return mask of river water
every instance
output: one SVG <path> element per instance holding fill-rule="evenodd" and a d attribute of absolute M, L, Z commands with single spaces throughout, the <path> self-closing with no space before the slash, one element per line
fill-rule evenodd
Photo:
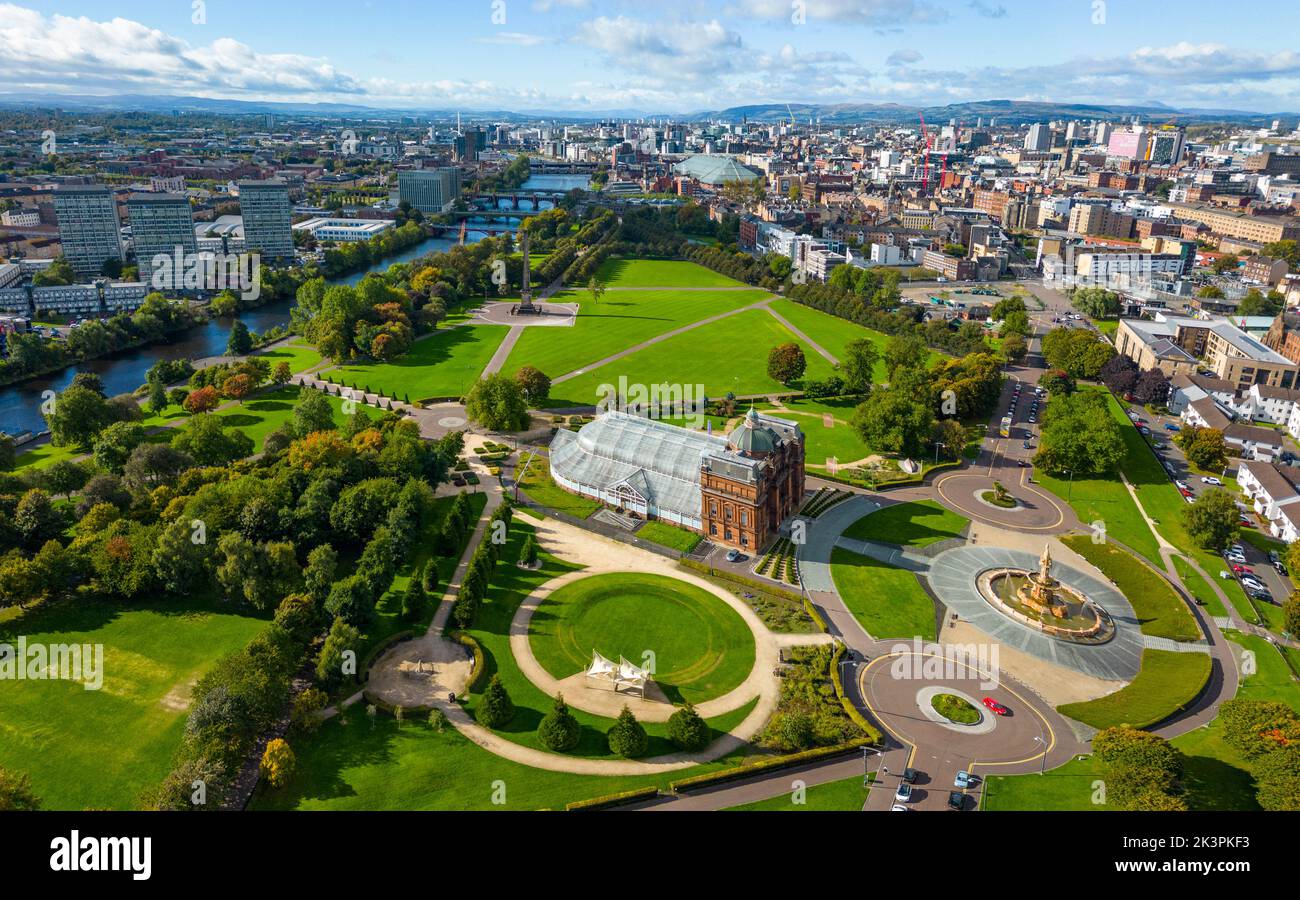
<path fill-rule="evenodd" d="M 224 354 L 235 317 L 216 318 L 185 332 L 169 343 L 161 343 L 68 367 L 52 375 L 0 389 L 0 430 L 14 435 L 25 431 L 40 432 L 46 427 L 40 412 L 44 392 L 64 390 L 78 372 L 92 372 L 99 375 L 108 396 L 131 392 L 144 383 L 147 371 L 160 359 L 200 359 Z M 332 280 L 333 284 L 354 285 L 372 271 L 385 271 L 394 264 L 410 261 L 431 253 L 445 251 L 457 243 L 454 238 L 441 237 L 429 239 L 399 254 L 387 258 L 363 270 Z M 293 301 L 280 301 L 240 313 L 238 317 L 256 334 L 288 323 Z M 589 181 L 585 175 L 534 175 L 522 186 L 521 190 L 567 190 L 586 187 Z M 486 236 L 486 232 L 474 231 L 474 225 L 488 221 L 470 219 L 466 241 L 476 242 Z M 549 200 L 541 200 L 538 207 L 545 209 L 553 205 Z M 498 205 L 504 209 L 511 208 L 510 200 L 504 199 Z"/>

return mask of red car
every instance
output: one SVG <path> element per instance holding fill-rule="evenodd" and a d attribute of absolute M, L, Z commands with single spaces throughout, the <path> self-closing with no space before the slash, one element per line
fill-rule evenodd
<path fill-rule="evenodd" d="M 1253 575 L 1254 573 L 1252 569 L 1246 566 L 1234 564 L 1231 567 L 1235 575 Z"/>
<path fill-rule="evenodd" d="M 1009 714 L 1009 710 L 1004 706 L 996 702 L 990 697 L 984 697 L 982 703 L 990 710 L 998 716 L 1005 716 Z"/>
<path fill-rule="evenodd" d="M 1188 489 L 1184 488 L 1180 488 L 1179 490 L 1183 497 L 1192 497 L 1192 492 Z"/>
<path fill-rule="evenodd" d="M 1251 528 L 1255 527 L 1253 522 L 1250 520 L 1245 518 L 1241 518 L 1239 522 L 1239 526 Z"/>

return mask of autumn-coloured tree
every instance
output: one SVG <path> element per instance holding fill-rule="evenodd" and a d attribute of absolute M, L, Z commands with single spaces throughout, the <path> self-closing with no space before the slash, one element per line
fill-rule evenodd
<path fill-rule="evenodd" d="M 288 453 L 289 464 L 305 471 L 342 464 L 346 460 L 352 455 L 353 451 L 351 447 L 333 432 L 315 432 L 291 444 Z"/>
<path fill-rule="evenodd" d="M 280 361 L 274 368 L 272 374 L 272 380 L 277 385 L 283 385 L 288 383 L 291 379 L 292 375 L 289 363 L 286 361 Z"/>
<path fill-rule="evenodd" d="M 222 392 L 227 398 L 235 400 L 241 403 L 252 391 L 254 386 L 250 377 L 245 374 L 236 374 L 226 379 L 222 386 Z"/>
<path fill-rule="evenodd" d="M 292 776 L 296 767 L 296 757 L 289 744 L 281 738 L 277 738 L 270 741 L 266 747 L 260 763 L 260 773 L 266 780 L 270 787 L 278 789 L 288 783 Z"/>
<path fill-rule="evenodd" d="M 192 414 L 199 414 L 208 412 L 219 406 L 220 398 L 216 389 L 210 385 L 194 391 L 189 394 L 184 403 L 184 408 Z"/>

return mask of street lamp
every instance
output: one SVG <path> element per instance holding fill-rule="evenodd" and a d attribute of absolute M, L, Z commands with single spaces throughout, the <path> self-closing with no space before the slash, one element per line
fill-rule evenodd
<path fill-rule="evenodd" d="M 1066 470 L 1069 475 L 1069 480 L 1067 496 L 1067 503 L 1072 502 L 1072 488 L 1074 471 L 1071 468 Z"/>
<path fill-rule="evenodd" d="M 1045 774 L 1045 766 L 1048 749 L 1046 741 L 1040 736 L 1034 736 L 1034 741 L 1043 747 L 1041 758 L 1040 771 L 1040 775 Z"/>
<path fill-rule="evenodd" d="M 935 465 L 938 465 L 939 450 L 942 448 L 946 449 L 946 443 L 935 441 Z"/>

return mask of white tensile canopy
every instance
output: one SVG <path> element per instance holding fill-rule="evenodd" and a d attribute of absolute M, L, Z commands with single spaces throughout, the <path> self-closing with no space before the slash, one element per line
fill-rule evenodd
<path fill-rule="evenodd" d="M 650 679 L 648 669 L 636 666 L 621 655 L 619 662 L 615 663 L 593 649 L 593 660 L 585 673 L 587 677 L 611 683 L 616 693 L 622 688 L 635 689 L 643 698 L 646 685 Z"/>

